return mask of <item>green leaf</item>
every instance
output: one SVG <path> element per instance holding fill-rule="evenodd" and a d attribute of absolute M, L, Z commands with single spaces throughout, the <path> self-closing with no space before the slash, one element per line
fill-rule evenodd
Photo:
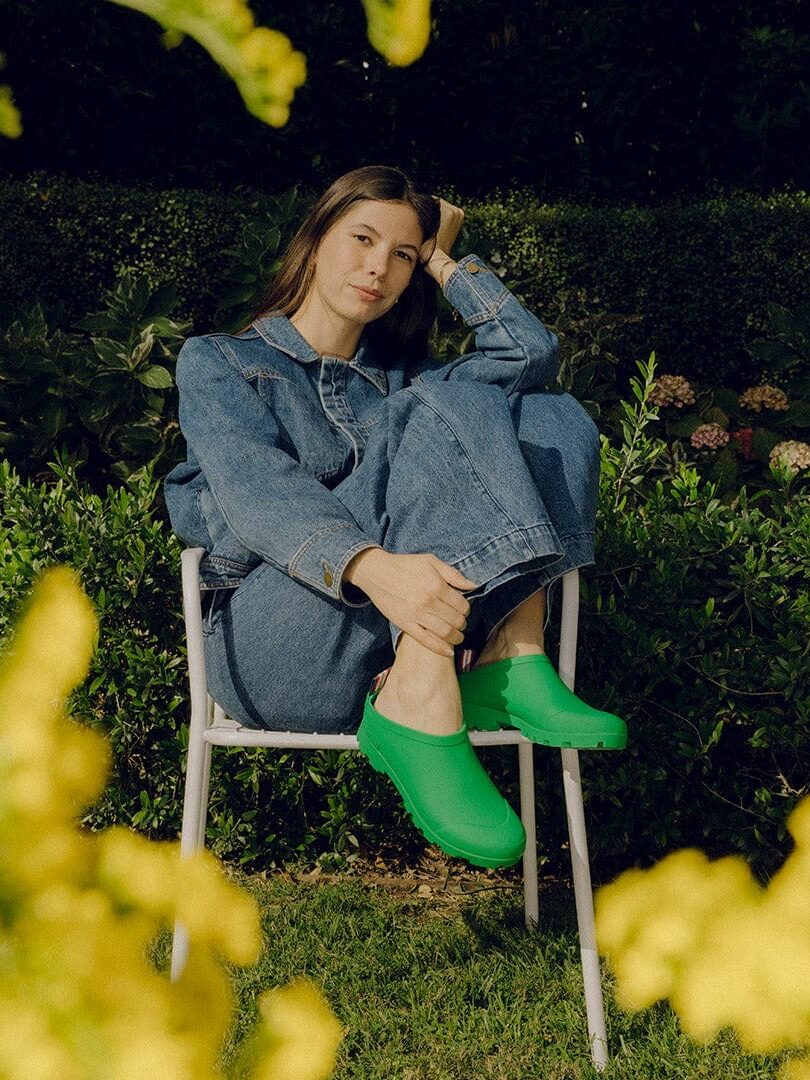
<path fill-rule="evenodd" d="M 137 375 L 138 381 L 147 386 L 153 388 L 168 389 L 174 385 L 172 377 L 169 371 L 165 368 L 159 365 L 154 365 Z"/>
<path fill-rule="evenodd" d="M 810 402 L 803 400 L 795 400 L 790 403 L 788 410 L 782 414 L 783 420 L 786 426 L 804 428 L 810 427 Z"/>
<path fill-rule="evenodd" d="M 751 448 L 752 454 L 761 461 L 767 462 L 771 451 L 779 442 L 783 440 L 783 435 L 766 428 L 755 428 L 752 435 Z"/>
<path fill-rule="evenodd" d="M 725 429 L 728 427 L 729 417 L 722 409 L 716 406 L 711 406 L 704 411 L 704 422 L 713 422 Z"/>
<path fill-rule="evenodd" d="M 675 420 L 666 422 L 666 429 L 672 434 L 687 438 L 701 425 L 702 421 L 700 417 L 695 414 L 690 414 Z"/>
<path fill-rule="evenodd" d="M 774 371 L 782 371 L 797 359 L 797 353 L 789 346 L 781 342 L 774 342 L 765 341 L 761 342 L 753 342 L 747 346 L 747 351 L 755 358 L 761 360 L 768 369 Z"/>

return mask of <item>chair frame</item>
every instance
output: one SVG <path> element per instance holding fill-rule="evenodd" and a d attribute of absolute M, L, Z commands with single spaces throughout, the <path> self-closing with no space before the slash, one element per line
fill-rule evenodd
<path fill-rule="evenodd" d="M 186 548 L 181 555 L 183 603 L 190 689 L 190 716 L 181 840 L 181 859 L 204 847 L 213 746 L 255 746 L 278 749 L 326 749 L 359 750 L 356 734 L 320 734 L 246 728 L 229 718 L 208 692 L 204 658 L 199 568 L 204 548 Z M 594 1066 L 601 1072 L 608 1060 L 603 997 L 595 935 L 593 901 L 578 752 L 574 749 L 561 749 L 561 759 L 580 946 L 590 1050 Z M 527 929 L 539 924 L 539 897 L 535 808 L 534 744 L 515 729 L 506 728 L 496 731 L 470 731 L 473 746 L 516 745 L 518 753 L 521 816 L 527 838 L 523 860 L 524 912 Z M 579 608 L 579 572 L 575 568 L 562 576 L 561 624 L 558 675 L 572 691 L 574 686 Z M 171 981 L 177 981 L 186 965 L 189 943 L 185 926 L 175 923 L 171 963 Z"/>

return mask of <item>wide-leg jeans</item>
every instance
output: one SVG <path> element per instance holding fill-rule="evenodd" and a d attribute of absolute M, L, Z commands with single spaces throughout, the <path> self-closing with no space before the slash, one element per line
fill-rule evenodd
<path fill-rule="evenodd" d="M 464 593 L 471 606 L 465 637 L 455 650 L 481 650 L 490 634 L 521 602 L 571 569 L 593 564 L 600 450 L 597 426 L 574 397 L 559 390 L 505 393 L 502 387 L 463 379 L 415 383 L 387 397 L 358 467 L 332 489 L 370 539 L 392 553 L 433 553 L 478 584 Z M 371 604 L 354 608 L 325 595 L 267 562 L 249 573 L 235 590 L 219 590 L 205 613 L 203 630 L 210 692 L 230 716 L 248 726 L 307 732 L 354 732 L 360 724 L 365 696 L 375 675 L 393 663 L 400 631 Z"/>

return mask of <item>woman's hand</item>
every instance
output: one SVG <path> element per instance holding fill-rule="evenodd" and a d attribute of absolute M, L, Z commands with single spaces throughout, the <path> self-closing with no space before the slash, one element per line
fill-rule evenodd
<path fill-rule="evenodd" d="M 442 250 L 445 254 L 449 254 L 463 224 L 465 214 L 462 209 L 439 197 L 440 209 L 440 222 L 436 239 L 436 248 Z"/>
<path fill-rule="evenodd" d="M 440 221 L 435 241 L 428 241 L 423 247 L 420 254 L 426 272 L 442 285 L 456 264 L 449 254 L 464 222 L 464 210 L 439 197 L 440 211 Z M 442 273 L 443 267 L 447 270 Z"/>
<path fill-rule="evenodd" d="M 427 648 L 439 655 L 453 656 L 453 646 L 463 641 L 471 604 L 462 594 L 462 590 L 474 589 L 476 585 L 457 570 L 431 553 L 403 554 L 390 553 L 381 548 L 364 550 L 350 562 L 343 576 L 361 589 L 384 616 Z"/>

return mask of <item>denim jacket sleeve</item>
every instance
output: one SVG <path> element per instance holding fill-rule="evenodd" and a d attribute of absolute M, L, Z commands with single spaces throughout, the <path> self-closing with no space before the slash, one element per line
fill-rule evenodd
<path fill-rule="evenodd" d="M 416 378 L 424 380 L 444 380 L 462 378 L 499 385 L 509 394 L 517 390 L 526 391 L 554 385 L 559 369 L 557 336 L 521 304 L 495 273 L 486 267 L 478 256 L 471 254 L 461 259 L 444 284 L 444 294 L 449 303 L 475 332 L 475 350 L 445 363 L 432 358 L 416 367 Z"/>
<path fill-rule="evenodd" d="M 364 534 L 342 502 L 291 456 L 278 447 L 279 430 L 271 409 L 213 339 L 201 336 L 187 339 L 179 352 L 176 375 L 179 397 L 179 422 L 182 433 L 199 462 L 211 492 L 229 527 L 247 548 L 293 577 L 350 606 L 361 607 L 371 602 L 357 587 L 341 580 L 348 562 L 362 549 L 381 546 Z"/>

